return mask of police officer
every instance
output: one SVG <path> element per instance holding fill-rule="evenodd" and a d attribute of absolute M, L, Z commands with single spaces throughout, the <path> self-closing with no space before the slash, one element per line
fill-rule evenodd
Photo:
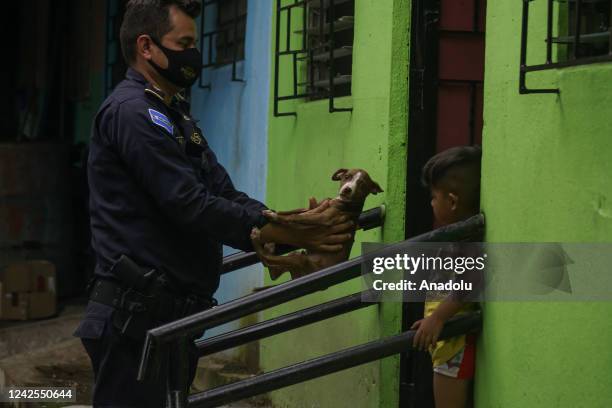
<path fill-rule="evenodd" d="M 257 226 L 263 235 L 293 246 L 336 251 L 351 236 L 345 231 L 352 226 L 341 220 L 323 219 L 323 223 L 334 226 L 312 225 L 297 227 L 268 223 L 262 213 L 264 205 L 235 189 L 230 178 L 209 147 L 202 132 L 190 115 L 187 101 L 180 96 L 180 91 L 194 84 L 201 70 L 201 55 L 195 46 L 197 35 L 194 18 L 200 13 L 201 3 L 191 0 L 130 0 L 127 6 L 120 33 L 122 52 L 129 66 L 126 77 L 102 104 L 93 123 L 88 166 L 92 243 L 98 261 L 85 315 L 76 332 L 90 357 L 94 371 L 93 406 L 118 407 L 159 407 L 165 405 L 168 369 L 160 369 L 161 377 L 138 383 L 136 377 L 146 330 L 155 326 L 207 308 L 215 304 L 213 296 L 219 283 L 223 244 L 244 250 L 251 250 L 250 231 Z M 189 379 L 193 379 L 197 358 L 192 350 Z"/>

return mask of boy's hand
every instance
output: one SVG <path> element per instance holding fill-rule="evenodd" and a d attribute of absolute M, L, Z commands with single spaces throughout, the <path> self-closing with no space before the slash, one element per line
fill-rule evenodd
<path fill-rule="evenodd" d="M 411 330 L 417 330 L 413 340 L 413 347 L 420 350 L 426 350 L 431 346 L 435 346 L 436 343 L 444 325 L 444 320 L 440 319 L 433 314 L 425 318 L 417 321 L 411 326 Z"/>

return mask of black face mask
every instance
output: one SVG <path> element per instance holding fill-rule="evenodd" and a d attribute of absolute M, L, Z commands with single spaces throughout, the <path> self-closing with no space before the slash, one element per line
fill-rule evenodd
<path fill-rule="evenodd" d="M 148 61 L 156 70 L 160 75 L 173 84 L 181 88 L 189 88 L 198 78 L 200 74 L 202 66 L 200 51 L 196 48 L 190 48 L 178 51 L 167 48 L 162 45 L 160 41 L 152 38 L 152 40 L 162 51 L 165 55 L 168 61 L 168 68 L 162 68 L 151 60 Z"/>

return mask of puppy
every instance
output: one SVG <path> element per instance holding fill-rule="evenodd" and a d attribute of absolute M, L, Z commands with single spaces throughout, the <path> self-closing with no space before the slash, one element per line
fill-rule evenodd
<path fill-rule="evenodd" d="M 274 255 L 274 243 L 262 242 L 259 230 L 254 229 L 251 235 L 255 251 L 263 262 L 269 269 L 271 278 L 275 280 L 286 271 L 290 272 L 292 279 L 300 277 L 347 260 L 350 254 L 357 226 L 357 222 L 363 208 L 366 197 L 370 194 L 377 194 L 383 191 L 379 185 L 371 179 L 368 173 L 362 169 L 343 169 L 336 170 L 331 179 L 340 182 L 339 195 L 329 201 L 329 207 L 324 211 L 330 211 L 334 217 L 343 215 L 347 220 L 352 220 L 355 227 L 351 230 L 352 239 L 343 245 L 340 251 L 331 253 L 306 251 L 296 251 L 284 256 Z M 297 223 L 315 223 L 320 214 L 314 212 L 308 213 L 301 210 L 284 212 L 263 211 L 267 218 L 273 222 L 288 224 Z"/>

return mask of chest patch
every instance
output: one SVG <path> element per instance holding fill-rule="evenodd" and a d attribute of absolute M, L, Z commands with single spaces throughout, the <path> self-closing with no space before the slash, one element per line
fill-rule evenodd
<path fill-rule="evenodd" d="M 174 127 L 170 121 L 167 116 L 153 109 L 148 109 L 149 114 L 152 122 L 157 125 L 163 128 L 167 131 L 172 135 L 173 133 Z"/>

